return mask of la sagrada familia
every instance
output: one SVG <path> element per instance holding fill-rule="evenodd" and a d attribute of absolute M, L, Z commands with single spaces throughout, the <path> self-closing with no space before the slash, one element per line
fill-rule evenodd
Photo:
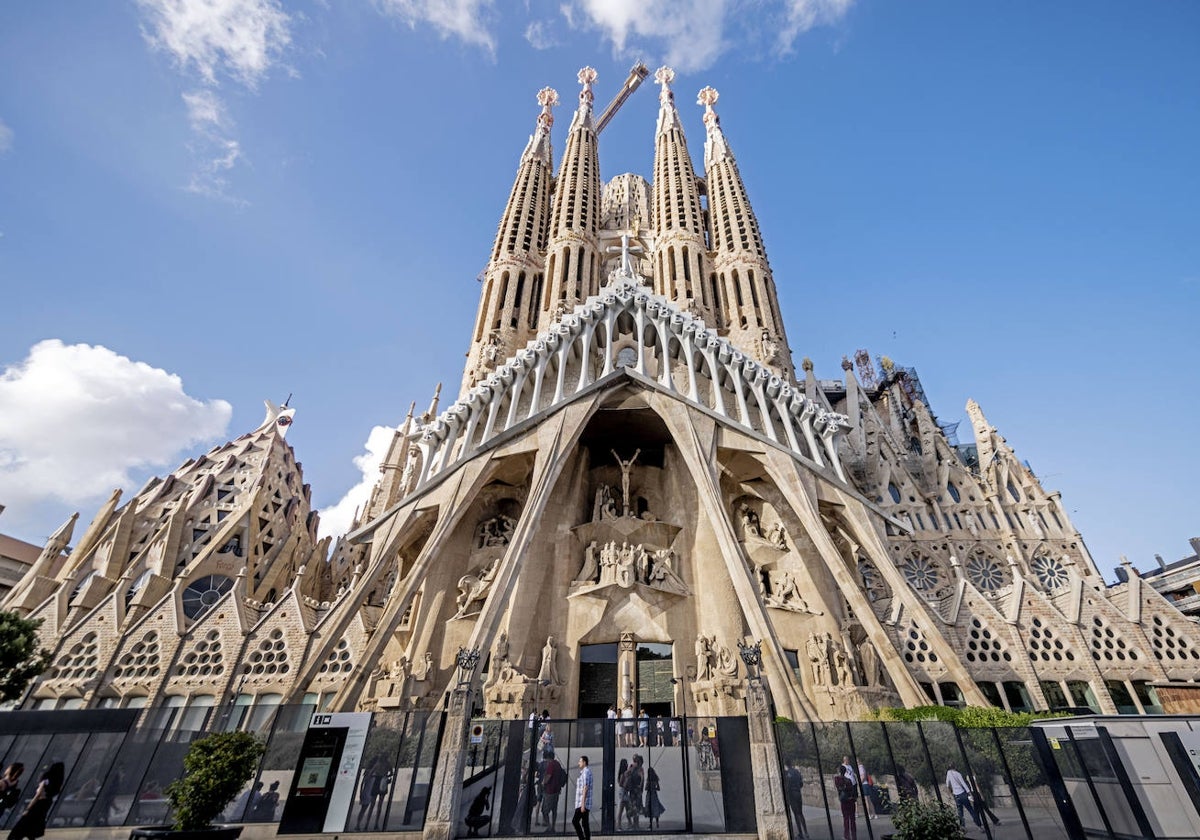
<path fill-rule="evenodd" d="M 652 181 L 630 173 L 601 181 L 592 69 L 586 67 L 557 171 L 550 140 L 558 94 L 543 88 L 534 133 L 525 146 L 490 255 L 459 396 L 451 406 L 410 415 L 396 431 L 373 494 L 351 533 L 333 544 L 317 538 L 317 518 L 287 435 L 294 410 L 270 404 L 262 426 L 183 464 L 122 503 L 116 492 L 85 528 L 66 523 L 3 606 L 37 619 L 54 661 L 23 702 L 26 708 L 177 706 L 194 709 L 309 702 L 324 710 L 439 709 L 453 690 L 469 685 L 475 713 L 512 719 L 544 706 L 556 717 L 602 717 L 609 705 L 691 715 L 744 714 L 748 668 L 759 669 L 775 711 L 796 720 L 856 719 L 879 706 L 965 703 L 1018 709 L 1089 705 L 1102 712 L 1153 710 L 1156 685 L 1200 678 L 1196 628 L 1137 576 L 1107 587 L 1056 493 L 1043 488 L 973 401 L 967 403 L 975 444 L 960 445 L 939 426 L 914 371 L 860 352 L 832 379 L 819 379 L 807 357 L 796 366 L 760 228 L 710 87 L 699 92 L 706 132 L 701 175 L 688 149 L 668 67 L 661 69 Z"/>

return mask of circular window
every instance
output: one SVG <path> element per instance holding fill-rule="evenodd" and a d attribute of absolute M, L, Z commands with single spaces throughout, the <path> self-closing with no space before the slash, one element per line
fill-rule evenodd
<path fill-rule="evenodd" d="M 188 618 L 195 619 L 202 615 L 226 593 L 232 588 L 233 581 L 226 577 L 218 575 L 210 575 L 198 579 L 189 584 L 183 593 L 183 611 Z"/>
<path fill-rule="evenodd" d="M 907 582 L 914 588 L 921 591 L 928 591 L 934 589 L 939 583 L 939 572 L 935 563 L 929 557 L 917 556 L 908 559 L 902 566 L 902 571 Z"/>
<path fill-rule="evenodd" d="M 1066 568 L 1061 561 L 1053 557 L 1043 555 L 1034 558 L 1030 566 L 1045 589 L 1056 589 L 1066 585 L 1068 578 Z"/>
<path fill-rule="evenodd" d="M 991 592 L 997 590 L 1005 584 L 1005 575 L 999 564 L 992 558 L 985 555 L 974 555 L 967 560 L 966 571 L 969 579 L 979 590 Z"/>

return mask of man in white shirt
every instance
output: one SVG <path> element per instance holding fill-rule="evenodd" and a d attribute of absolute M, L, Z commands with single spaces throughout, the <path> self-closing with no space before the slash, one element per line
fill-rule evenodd
<path fill-rule="evenodd" d="M 954 764 L 949 764 L 947 772 L 945 782 L 956 803 L 958 816 L 961 826 L 966 827 L 963 815 L 964 809 L 971 815 L 973 821 L 977 827 L 983 827 L 979 816 L 975 811 L 971 803 L 970 790 L 964 777 L 956 768 Z"/>
<path fill-rule="evenodd" d="M 581 756 L 578 761 L 579 775 L 577 779 L 575 797 L 575 812 L 572 823 L 580 840 L 590 840 L 590 811 L 592 806 L 593 775 L 588 765 L 588 756 Z"/>

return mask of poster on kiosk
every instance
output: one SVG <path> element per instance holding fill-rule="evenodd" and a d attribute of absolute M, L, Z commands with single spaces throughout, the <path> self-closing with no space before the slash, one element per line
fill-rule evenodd
<path fill-rule="evenodd" d="M 317 713 L 312 716 L 297 762 L 297 767 L 279 824 L 278 834 L 294 834 L 344 831 L 353 800 L 361 759 L 372 717 L 371 713 Z"/>

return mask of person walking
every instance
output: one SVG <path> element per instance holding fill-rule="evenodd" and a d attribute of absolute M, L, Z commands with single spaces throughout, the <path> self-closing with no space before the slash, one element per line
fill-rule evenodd
<path fill-rule="evenodd" d="M 552 750 L 544 754 L 545 761 L 543 771 L 543 794 L 541 806 L 541 814 L 547 827 L 545 832 L 549 833 L 554 830 L 560 793 L 567 777 L 566 772 Z"/>
<path fill-rule="evenodd" d="M 644 758 L 639 754 L 635 754 L 632 759 L 632 763 L 625 774 L 623 785 L 624 795 L 623 799 L 627 808 L 627 815 L 634 831 L 640 830 L 640 812 L 642 803 L 645 777 L 643 770 Z"/>
<path fill-rule="evenodd" d="M 18 783 L 24 769 L 24 764 L 20 762 L 14 762 L 7 767 L 0 779 L 0 818 L 10 808 L 19 802 L 21 789 Z"/>
<path fill-rule="evenodd" d="M 48 767 L 42 775 L 34 795 L 8 835 L 8 840 L 35 840 L 45 835 L 47 818 L 55 798 L 62 789 L 65 773 L 65 768 L 63 762 L 55 762 Z"/>
<path fill-rule="evenodd" d="M 960 825 L 966 828 L 963 813 L 965 809 L 970 815 L 976 826 L 982 828 L 983 824 L 981 818 L 976 812 L 971 802 L 970 790 L 962 774 L 957 770 L 955 765 L 951 762 L 948 766 L 945 783 L 955 801 Z"/>
<path fill-rule="evenodd" d="M 660 821 L 661 814 L 666 810 L 660 801 L 659 794 L 661 787 L 661 781 L 655 769 L 651 767 L 647 769 L 646 782 L 645 812 L 648 818 L 648 828 L 652 831 L 661 828 Z"/>
<path fill-rule="evenodd" d="M 809 837 L 803 811 L 803 793 L 804 779 L 799 769 L 793 761 L 787 761 L 784 776 L 785 790 L 788 807 L 796 821 L 800 838 Z"/>
<path fill-rule="evenodd" d="M 591 836 L 589 815 L 592 808 L 593 778 L 592 772 L 589 767 L 588 757 L 584 755 L 578 759 L 579 775 L 577 779 L 575 797 L 575 811 L 572 823 L 579 840 L 590 840 Z"/>
<path fill-rule="evenodd" d="M 851 779 L 851 771 L 847 765 L 843 764 L 838 769 L 834 781 L 843 820 L 843 840 L 857 840 L 857 832 L 856 815 L 858 795 L 857 785 Z"/>

